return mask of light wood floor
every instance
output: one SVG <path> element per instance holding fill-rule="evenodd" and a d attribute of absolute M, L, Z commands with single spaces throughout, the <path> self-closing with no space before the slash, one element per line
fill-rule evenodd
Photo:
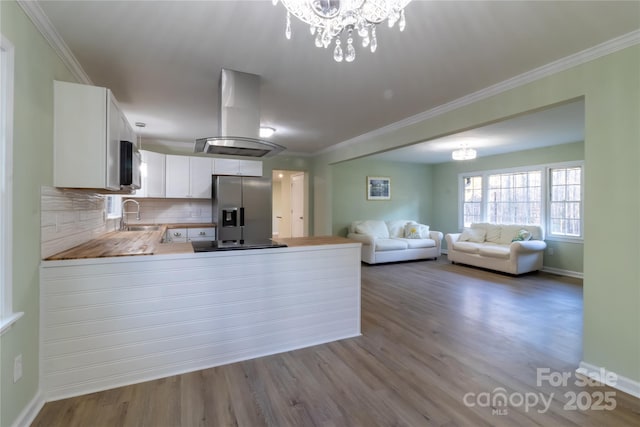
<path fill-rule="evenodd" d="M 576 377 L 573 373 L 581 358 L 582 289 L 580 280 L 538 273 L 516 278 L 446 262 L 445 255 L 438 261 L 414 262 L 362 267 L 362 336 L 356 338 L 46 404 L 34 422 L 34 426 L 275 426 L 477 426 L 490 425 L 599 426 L 640 426 L 640 400 L 608 387 L 583 387 L 575 385 Z M 592 407 L 605 391 L 614 393 L 615 410 L 573 410 L 565 408 L 574 394 L 582 406 Z M 538 368 L 548 368 L 550 373 L 570 373 L 569 385 L 553 387 L 546 381 L 536 385 Z M 484 398 L 497 396 L 501 389 L 511 401 L 507 406 L 486 407 Z M 520 398 L 527 398 L 534 404 L 533 395 L 553 398 L 547 411 L 542 401 L 526 409 Z"/>

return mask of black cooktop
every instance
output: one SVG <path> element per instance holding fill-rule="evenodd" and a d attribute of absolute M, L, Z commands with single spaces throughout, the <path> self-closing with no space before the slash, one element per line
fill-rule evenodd
<path fill-rule="evenodd" d="M 195 241 L 191 242 L 195 252 L 203 252 L 224 251 L 235 250 L 258 249 L 263 249 L 287 247 L 287 245 L 278 243 L 268 239 L 263 239 L 261 240 L 232 240 L 200 241 Z"/>

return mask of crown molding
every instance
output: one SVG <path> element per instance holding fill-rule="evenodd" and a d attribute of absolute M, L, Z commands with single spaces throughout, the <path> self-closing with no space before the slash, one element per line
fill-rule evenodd
<path fill-rule="evenodd" d="M 375 137 L 382 136 L 401 129 L 471 104 L 543 78 L 588 62 L 640 43 L 640 29 L 629 33 L 560 59 L 511 78 L 426 111 L 391 124 L 327 147 L 314 153 L 314 155 L 321 155 L 365 141 Z"/>
<path fill-rule="evenodd" d="M 39 2 L 31 0 L 16 0 L 19 5 L 45 39 L 60 58 L 79 83 L 89 84 L 93 84 L 91 80 L 73 54 L 68 46 L 54 27 L 40 6 Z"/>

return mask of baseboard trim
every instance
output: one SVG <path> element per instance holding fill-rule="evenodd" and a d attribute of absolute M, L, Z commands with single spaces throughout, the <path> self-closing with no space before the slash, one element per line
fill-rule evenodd
<path fill-rule="evenodd" d="M 604 367 L 600 367 L 583 361 L 581 361 L 577 370 L 576 373 L 580 374 L 604 383 L 611 387 L 640 399 L 640 382 L 620 375 L 616 373 L 616 381 L 606 381 L 608 376 L 602 373 L 612 373 L 612 371 L 607 371 Z M 604 376 L 605 381 L 601 381 L 603 376 Z"/>
<path fill-rule="evenodd" d="M 543 266 L 543 268 L 541 271 L 553 274 L 564 276 L 577 278 L 582 279 L 584 279 L 584 273 L 582 272 L 573 271 L 569 270 Z"/>
<path fill-rule="evenodd" d="M 41 389 L 39 389 L 35 396 L 29 403 L 22 411 L 14 422 L 11 426 L 14 427 L 19 427 L 30 426 L 33 422 L 43 407 L 45 403 L 44 396 Z"/>

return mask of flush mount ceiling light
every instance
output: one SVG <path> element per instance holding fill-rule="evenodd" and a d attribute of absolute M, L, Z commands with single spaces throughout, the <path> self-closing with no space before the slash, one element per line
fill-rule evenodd
<path fill-rule="evenodd" d="M 353 43 L 353 33 L 356 32 L 360 37 L 363 48 L 369 47 L 371 52 L 375 52 L 377 48 L 376 26 L 386 19 L 390 28 L 397 22 L 399 30 L 404 31 L 406 24 L 404 9 L 411 0 L 280 0 L 283 5 L 287 9 L 285 35 L 287 39 L 291 38 L 291 14 L 309 25 L 311 34 L 315 36 L 315 46 L 327 48 L 333 43 L 335 44 L 333 57 L 336 62 L 352 62 L 356 55 Z M 342 49 L 342 39 L 344 33 L 346 40 L 346 48 Z M 273 4 L 277 4 L 278 0 L 272 0 Z"/>
<path fill-rule="evenodd" d="M 452 152 L 452 159 L 460 161 L 465 160 L 471 160 L 476 158 L 477 156 L 477 152 L 473 149 L 465 146 L 461 148 Z"/>
<path fill-rule="evenodd" d="M 262 138 L 268 138 L 272 136 L 275 132 L 275 129 L 270 127 L 260 127 L 259 130 L 259 136 Z"/>

